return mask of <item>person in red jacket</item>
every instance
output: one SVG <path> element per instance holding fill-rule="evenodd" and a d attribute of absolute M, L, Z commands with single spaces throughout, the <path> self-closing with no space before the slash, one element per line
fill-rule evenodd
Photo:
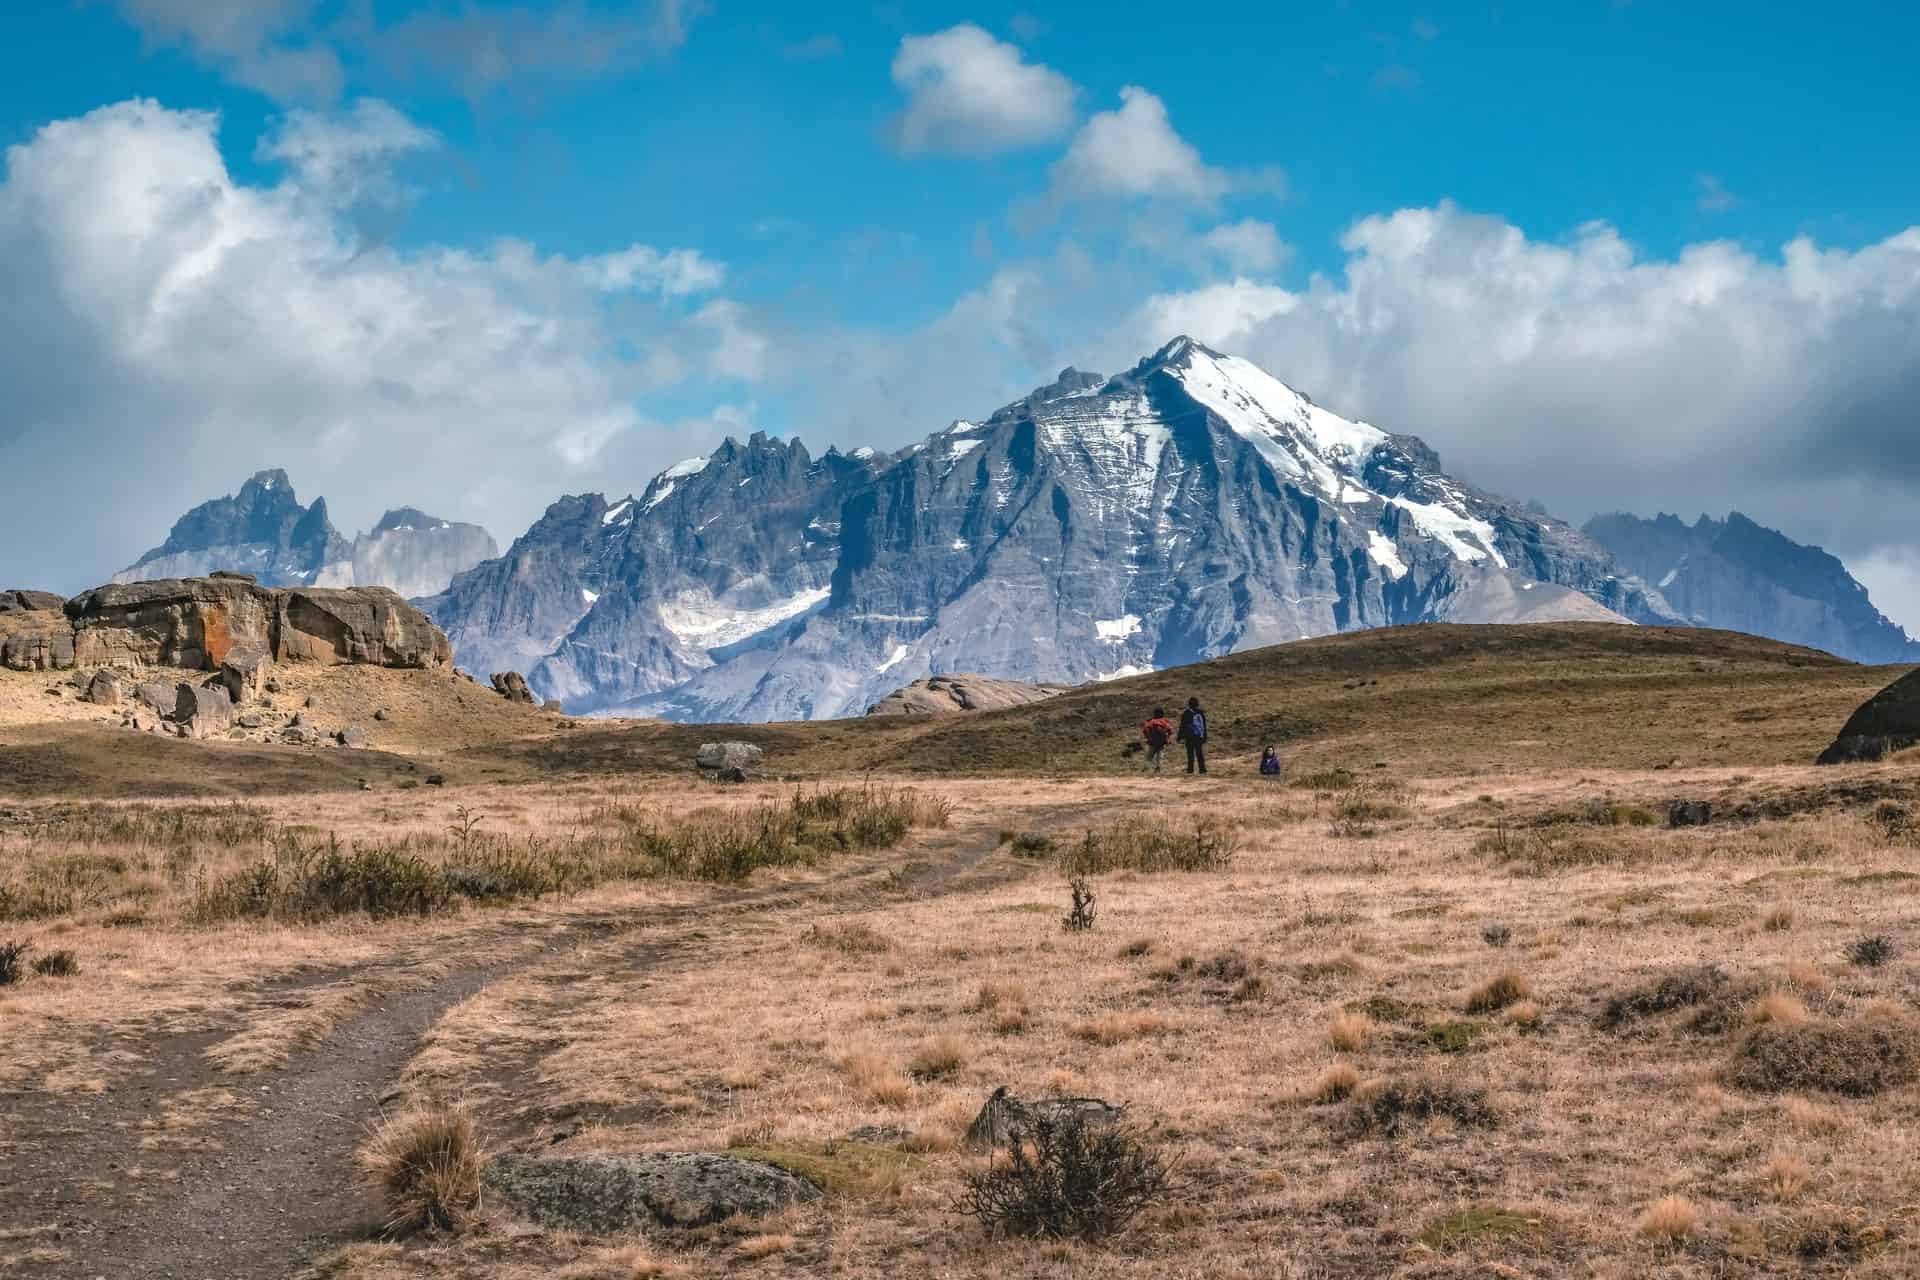
<path fill-rule="evenodd" d="M 1143 736 L 1147 745 L 1147 768 L 1156 773 L 1161 771 L 1163 753 L 1175 734 L 1174 726 L 1167 718 L 1164 708 L 1155 708 L 1153 715 L 1143 726 Z"/>

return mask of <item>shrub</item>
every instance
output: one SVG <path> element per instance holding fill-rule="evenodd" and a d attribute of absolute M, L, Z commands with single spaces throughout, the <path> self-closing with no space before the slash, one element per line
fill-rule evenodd
<path fill-rule="evenodd" d="M 1008 842 L 1010 849 L 1015 855 L 1027 857 L 1047 857 L 1055 851 L 1056 845 L 1052 837 L 1043 833 L 1031 832 L 1022 832 L 1012 836 Z"/>
<path fill-rule="evenodd" d="M 1495 1127 L 1498 1119 L 1483 1090 L 1462 1086 L 1440 1077 L 1422 1077 L 1389 1081 L 1358 1092 L 1353 1099 L 1348 1126 L 1357 1135 L 1378 1132 L 1389 1138 L 1400 1136 L 1410 1120 L 1428 1120 L 1442 1116 L 1468 1127 Z"/>
<path fill-rule="evenodd" d="M 1699 1214 L 1697 1208 L 1688 1200 L 1681 1196 L 1669 1195 L 1654 1201 L 1642 1214 L 1637 1225 L 1638 1232 L 1643 1236 L 1661 1243 L 1672 1244 L 1686 1237 L 1698 1226 Z"/>
<path fill-rule="evenodd" d="M 1094 875 L 1123 870 L 1151 873 L 1177 871 L 1194 872 L 1225 870 L 1236 851 L 1237 834 L 1233 826 L 1211 817 L 1200 818 L 1189 827 L 1179 826 L 1165 818 L 1148 816 L 1129 819 L 1087 832 L 1080 844 L 1059 853 L 1062 868 L 1070 875 Z"/>
<path fill-rule="evenodd" d="M 1753 1027 L 1741 1041 L 1725 1073 L 1728 1082 L 1740 1088 L 1765 1092 L 1815 1090 L 1855 1097 L 1871 1096 L 1920 1079 L 1920 1026 L 1907 1019 L 1873 1018 L 1846 1023 L 1764 1024 Z"/>
<path fill-rule="evenodd" d="M 1062 927 L 1069 932 L 1087 931 L 1093 928 L 1096 916 L 1095 896 L 1086 880 L 1081 877 L 1075 877 L 1070 881 L 1071 905 L 1068 914 L 1062 918 Z"/>
<path fill-rule="evenodd" d="M 1139 1213 L 1172 1195 L 1175 1165 L 1142 1130 L 1120 1125 L 1092 1126 L 1076 1115 L 1057 1121 L 1037 1114 L 1025 1122 L 1006 1153 L 983 1171 L 968 1176 L 966 1189 L 955 1206 L 956 1212 L 978 1220 L 990 1234 L 1088 1241 L 1104 1240 L 1124 1229 Z"/>
<path fill-rule="evenodd" d="M 1898 955 L 1898 946 L 1890 936 L 1882 934 L 1863 936 L 1847 946 L 1846 953 L 1851 963 L 1864 967 L 1879 967 L 1893 960 Z"/>
<path fill-rule="evenodd" d="M 470 1113 L 459 1107 L 431 1103 L 383 1121 L 358 1154 L 363 1181 L 380 1205 L 389 1234 L 400 1235 L 424 1231 L 458 1231 L 470 1222 L 479 1202 L 482 1151 Z"/>
<path fill-rule="evenodd" d="M 75 952 L 70 949 L 61 949 L 44 954 L 32 964 L 33 972 L 43 977 L 60 978 L 75 976 L 79 973 L 80 967 Z"/>
<path fill-rule="evenodd" d="M 1507 970 L 1470 994 L 1464 1007 L 1467 1013 L 1486 1013 L 1501 1010 L 1529 997 L 1533 993 L 1528 979 L 1515 971 Z"/>
<path fill-rule="evenodd" d="M 1615 994 L 1608 999 L 1600 1019 L 1602 1028 L 1616 1029 L 1638 1019 L 1708 1002 L 1723 996 L 1731 985 L 1729 977 L 1716 966 L 1709 965 L 1671 971 L 1648 983 Z"/>
<path fill-rule="evenodd" d="M 12 985 L 18 982 L 24 976 L 22 962 L 26 953 L 30 948 L 30 944 L 17 942 L 0 943 L 0 987 Z"/>
<path fill-rule="evenodd" d="M 1491 947 L 1498 948 L 1503 948 L 1510 944 L 1512 936 L 1512 929 L 1504 923 L 1497 922 L 1489 924 L 1483 928 L 1481 935 L 1484 942 Z"/>

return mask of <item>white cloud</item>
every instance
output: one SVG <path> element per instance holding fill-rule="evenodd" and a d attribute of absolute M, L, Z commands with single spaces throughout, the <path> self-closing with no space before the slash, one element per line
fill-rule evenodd
<path fill-rule="evenodd" d="M 1294 291 L 1241 281 L 1152 297 L 1107 348 L 1115 361 L 1182 331 L 1253 359 L 1338 410 L 1427 438 L 1451 464 L 1493 490 L 1539 499 L 1575 520 L 1604 509 L 1726 512 L 1733 508 L 1843 556 L 1915 554 L 1910 495 L 1920 483 L 1913 405 L 1920 404 L 1920 227 L 1857 250 L 1822 250 L 1804 238 L 1789 243 L 1777 258 L 1760 258 L 1726 242 L 1696 243 L 1670 259 L 1642 259 L 1611 227 L 1590 224 L 1565 243 L 1539 242 L 1505 221 L 1444 205 L 1363 219 L 1345 235 L 1346 274 Z"/>
<path fill-rule="evenodd" d="M 705 257 L 696 250 L 676 249 L 664 252 L 643 244 L 636 244 L 620 252 L 584 258 L 579 265 L 589 284 L 606 292 L 633 290 L 677 297 L 713 290 L 723 284 L 725 273 L 723 265 Z"/>
<path fill-rule="evenodd" d="M 1072 126 L 1076 88 L 1070 80 L 1046 66 L 1025 61 L 1020 50 L 968 22 L 930 35 L 904 37 L 890 69 L 894 83 L 907 97 L 907 103 L 892 124 L 895 143 L 906 153 L 988 154 L 1049 142 L 1063 135 Z"/>
<path fill-rule="evenodd" d="M 1120 108 L 1095 114 L 1084 124 L 1052 171 L 1054 196 L 1057 202 L 1111 198 L 1153 197 L 1181 200 L 1207 206 L 1227 192 L 1233 183 L 1227 172 L 1205 165 L 1199 152 L 1173 129 L 1163 100 L 1144 89 L 1132 85 L 1122 88 Z"/>
<path fill-rule="evenodd" d="M 1290 251 L 1271 223 L 1246 218 L 1240 222 L 1213 227 L 1199 237 L 1199 244 L 1206 253 L 1217 258 L 1233 271 L 1262 273 L 1272 271 L 1286 260 Z"/>
<path fill-rule="evenodd" d="M 385 102 L 362 98 L 346 114 L 298 110 L 289 113 L 276 132 L 262 139 L 256 155 L 291 166 L 303 187 L 349 203 L 374 189 L 383 188 L 395 157 L 436 147 L 439 138 Z"/>
<path fill-rule="evenodd" d="M 248 185 L 228 171 L 217 144 L 217 118 L 134 100 L 50 125 L 7 153 L 0 213 L 0 379 L 10 401 L 0 431 L 9 482 L 0 505 L 0 579 L 71 589 L 92 584 L 157 542 L 179 513 L 265 466 L 286 466 L 305 496 L 325 495 L 342 525 L 366 527 L 383 507 L 411 503 L 454 518 L 477 519 L 511 539 L 560 492 L 619 487 L 688 449 L 637 407 L 649 393 L 697 394 L 720 339 L 665 297 L 602 294 L 599 287 L 630 272 L 630 287 L 672 295 L 718 279 L 718 268 L 692 252 L 635 248 L 598 260 L 548 256 L 510 239 L 478 251 L 438 247 L 407 250 L 356 243 L 336 201 L 305 186 L 392 143 L 420 144 L 396 114 L 358 109 L 341 120 L 306 119 L 279 137 L 291 170 L 277 185 Z"/>
<path fill-rule="evenodd" d="M 345 75 L 336 52 L 324 43 L 300 36 L 319 0 L 113 0 L 123 17 L 156 43 L 183 45 L 199 60 L 218 69 L 237 82 L 284 100 L 327 102 L 339 97 Z"/>

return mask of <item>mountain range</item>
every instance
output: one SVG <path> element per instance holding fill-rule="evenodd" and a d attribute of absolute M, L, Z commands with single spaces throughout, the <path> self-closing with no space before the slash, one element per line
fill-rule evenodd
<path fill-rule="evenodd" d="M 1628 571 L 1655 583 L 1666 599 L 1695 625 L 1757 634 L 1818 649 L 1867 664 L 1920 662 L 1920 645 L 1872 605 L 1868 593 L 1838 559 L 1818 547 L 1803 545 L 1734 511 L 1723 521 L 1702 515 L 1693 526 L 1664 512 L 1651 520 L 1624 514 L 1599 515 L 1586 524 L 1585 533 L 1609 550 Z"/>
<path fill-rule="evenodd" d="M 981 422 L 961 421 L 898 453 L 810 454 L 801 442 L 756 435 L 665 470 L 639 494 L 612 501 L 593 494 L 561 498 L 501 559 L 473 568 L 423 605 L 448 631 L 463 664 L 523 668 L 541 696 L 562 698 L 570 709 L 703 720 L 807 719 L 859 714 L 895 687 L 956 669 L 1049 684 L 1107 679 L 1308 636 L 1409 622 L 1599 620 L 1677 624 L 1682 615 L 1575 528 L 1452 479 L 1425 443 L 1331 414 L 1252 364 L 1181 338 L 1115 377 L 1073 370 Z"/>
<path fill-rule="evenodd" d="M 499 555 L 497 544 L 481 526 L 445 521 L 409 507 L 387 512 L 371 531 L 349 542 L 332 526 L 324 497 L 302 506 L 284 469 L 257 472 L 234 494 L 200 504 L 176 522 L 165 541 L 113 576 L 113 583 L 203 576 L 216 570 L 251 574 L 263 585 L 277 587 L 385 586 L 405 596 L 420 596 L 443 590 L 456 573 Z"/>

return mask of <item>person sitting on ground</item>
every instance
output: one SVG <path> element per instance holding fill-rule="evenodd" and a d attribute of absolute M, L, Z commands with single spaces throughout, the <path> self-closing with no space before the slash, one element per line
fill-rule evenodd
<path fill-rule="evenodd" d="M 1143 736 L 1147 745 L 1146 768 L 1155 773 L 1161 772 L 1163 751 L 1174 736 L 1174 727 L 1163 708 L 1155 707 L 1152 718 L 1143 724 Z"/>
<path fill-rule="evenodd" d="M 1188 773 L 1206 774 L 1205 745 L 1207 737 L 1207 721 L 1197 697 L 1191 697 L 1182 715 L 1176 738 L 1186 746 Z"/>
<path fill-rule="evenodd" d="M 1277 777 L 1282 773 L 1281 762 L 1275 746 L 1270 745 L 1265 748 L 1259 764 L 1259 773 L 1264 776 Z"/>

